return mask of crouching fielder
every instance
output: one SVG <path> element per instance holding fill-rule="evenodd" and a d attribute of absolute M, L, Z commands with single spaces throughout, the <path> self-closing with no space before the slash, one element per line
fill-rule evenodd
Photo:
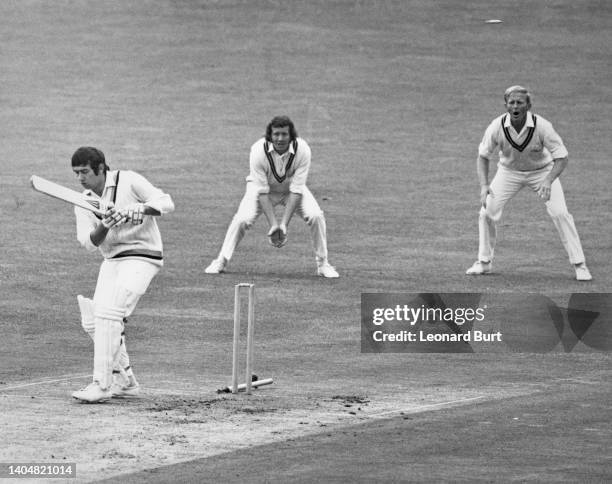
<path fill-rule="evenodd" d="M 326 223 L 324 214 L 313 195 L 306 185 L 311 162 L 311 151 L 307 142 L 298 136 L 293 123 L 288 116 L 275 116 L 267 126 L 265 136 L 252 145 L 249 158 L 250 170 L 247 181 L 245 194 L 228 228 L 219 254 L 204 271 L 208 274 L 218 274 L 223 272 L 247 230 L 254 224 L 259 215 L 263 213 L 269 225 L 268 238 L 271 245 L 280 248 L 287 244 L 289 223 L 295 211 L 307 223 L 310 229 L 317 267 L 317 275 L 328 278 L 336 278 L 340 275 L 328 261 Z M 284 206 L 280 221 L 276 218 L 274 207 L 278 205 Z"/>
<path fill-rule="evenodd" d="M 102 152 L 94 147 L 80 147 L 72 156 L 72 169 L 88 196 L 99 199 L 100 207 L 107 209 L 104 218 L 100 219 L 91 212 L 75 206 L 78 242 L 89 251 L 99 250 L 104 257 L 99 272 L 93 300 L 79 295 L 78 300 L 83 328 L 94 340 L 93 381 L 86 387 L 73 393 L 74 398 L 87 402 L 100 402 L 115 397 L 131 396 L 138 393 L 139 387 L 131 368 L 124 337 L 124 322 L 133 312 L 140 298 L 146 291 L 151 281 L 163 266 L 162 242 L 160 233 L 155 217 L 173 211 L 175 207 L 170 196 L 154 186 L 140 174 L 126 170 L 111 171 Z"/>
<path fill-rule="evenodd" d="M 527 187 L 535 191 L 542 201 L 557 230 L 575 272 L 577 281 L 590 281 L 592 277 L 586 263 L 580 239 L 572 216 L 568 211 L 559 177 L 568 163 L 568 152 L 561 139 L 549 121 L 532 113 L 530 94 L 524 87 L 516 85 L 508 88 L 504 95 L 506 114 L 499 116 L 490 123 L 479 146 L 477 164 L 477 172 L 480 184 L 479 245 L 478 260 L 465 272 L 469 275 L 483 275 L 491 272 L 497 233 L 497 226 L 507 202 L 515 196 L 522 188 Z M 489 185 L 489 161 L 497 151 L 499 157 L 498 170 Z"/>

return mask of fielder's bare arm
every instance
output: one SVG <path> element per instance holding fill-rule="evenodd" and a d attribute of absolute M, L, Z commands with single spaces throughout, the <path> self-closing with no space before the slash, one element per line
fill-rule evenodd
<path fill-rule="evenodd" d="M 497 233 L 497 224 L 501 218 L 506 203 L 525 187 L 531 188 L 545 204 L 548 212 L 559 234 L 562 243 L 575 270 L 576 280 L 589 282 L 592 278 L 586 263 L 580 240 L 572 215 L 568 212 L 562 187 L 559 177 L 568 164 L 568 153 L 561 138 L 548 120 L 531 112 L 531 95 L 523 86 L 512 86 L 505 91 L 504 100 L 507 113 L 499 116 L 490 123 L 479 146 L 477 162 L 477 172 L 480 185 L 479 244 L 478 260 L 465 272 L 470 275 L 483 275 L 491 272 Z M 489 164 L 496 153 L 499 157 L 498 170 L 489 184 Z"/>
<path fill-rule="evenodd" d="M 127 170 L 110 170 L 101 151 L 92 147 L 80 147 L 72 156 L 72 168 L 82 186 L 87 197 L 97 200 L 105 212 L 102 217 L 75 205 L 78 242 L 89 251 L 99 251 L 104 257 L 99 272 L 93 299 L 77 295 L 81 316 L 82 326 L 94 341 L 93 382 L 86 387 L 73 393 L 74 398 L 87 402 L 101 402 L 114 397 L 126 397 L 138 394 L 139 385 L 135 378 L 125 344 L 124 325 L 126 318 L 132 314 L 140 298 L 146 291 L 151 281 L 163 266 L 163 250 L 162 241 L 156 217 L 174 211 L 174 204 L 170 196 L 154 186 L 140 174 Z"/>
<path fill-rule="evenodd" d="M 318 275 L 328 278 L 339 278 L 338 272 L 328 261 L 326 224 L 323 212 L 306 184 L 311 161 L 311 151 L 307 141 L 298 137 L 293 122 L 286 116 L 277 116 L 271 120 L 266 129 L 266 135 L 253 144 L 250 151 L 250 172 L 247 178 L 246 192 L 228 228 L 220 253 L 204 271 L 209 274 L 217 274 L 224 271 L 235 250 L 247 231 L 254 223 L 262 212 L 269 224 L 268 237 L 271 244 L 277 248 L 284 247 L 288 239 L 288 227 L 293 215 L 297 213 L 309 226 L 314 249 Z M 285 206 L 279 218 L 275 214 L 276 205 Z"/>

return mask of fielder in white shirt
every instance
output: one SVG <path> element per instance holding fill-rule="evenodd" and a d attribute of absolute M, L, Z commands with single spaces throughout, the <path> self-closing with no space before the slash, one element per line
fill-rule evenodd
<path fill-rule="evenodd" d="M 479 217 L 479 245 L 478 260 L 465 272 L 471 276 L 491 273 L 497 232 L 496 226 L 501 218 L 505 204 L 524 187 L 529 187 L 545 202 L 546 208 L 559 234 L 563 245 L 575 270 L 576 279 L 580 281 L 590 281 L 592 277 L 587 267 L 579 236 L 572 216 L 568 211 L 559 177 L 568 164 L 568 152 L 562 140 L 549 121 L 531 112 L 531 96 L 526 88 L 516 85 L 505 90 L 504 99 L 507 113 L 494 119 L 486 130 L 478 149 L 477 172 L 481 188 L 480 197 L 481 207 Z M 497 172 L 489 185 L 489 161 L 497 153 L 499 157 Z"/>
<path fill-rule="evenodd" d="M 127 317 L 132 314 L 140 297 L 145 293 L 151 281 L 163 266 L 163 247 L 156 217 L 173 211 L 175 207 L 170 196 L 154 186 L 140 174 L 126 170 L 110 170 L 101 151 L 93 147 L 80 147 L 72 157 L 72 169 L 88 196 L 99 200 L 100 207 L 106 210 L 104 218 L 100 219 L 90 211 L 75 207 L 78 242 L 89 251 L 98 251 L 105 257 L 100 268 L 93 299 L 77 296 L 81 317 L 82 326 L 94 341 L 93 382 L 86 387 L 73 393 L 73 397 L 81 401 L 92 402 L 101 402 L 114 397 L 126 397 L 138 395 L 139 385 L 132 370 L 125 343 L 124 326 Z"/>
<path fill-rule="evenodd" d="M 269 225 L 268 237 L 271 245 L 279 249 L 286 244 L 289 224 L 294 212 L 298 213 L 309 226 L 315 253 L 318 275 L 329 278 L 339 278 L 338 273 L 328 260 L 325 217 L 319 205 L 306 185 L 307 177 L 311 162 L 311 150 L 306 141 L 298 137 L 293 122 L 286 116 L 278 116 L 273 118 L 266 128 L 266 135 L 253 144 L 250 151 L 250 172 L 246 179 L 247 183 L 245 194 L 228 228 L 220 253 L 204 271 L 209 274 L 217 274 L 223 272 L 239 243 L 261 213 L 265 215 Z M 284 210 L 279 221 L 273 208 L 278 205 L 284 205 Z"/>

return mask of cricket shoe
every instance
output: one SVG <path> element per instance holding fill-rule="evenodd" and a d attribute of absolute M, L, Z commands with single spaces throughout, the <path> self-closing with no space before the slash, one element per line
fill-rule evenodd
<path fill-rule="evenodd" d="M 72 393 L 73 398 L 83 402 L 92 403 L 100 403 L 111 399 L 112 395 L 110 388 L 104 389 L 101 388 L 99 382 L 95 381 L 80 390 L 76 391 Z"/>
<path fill-rule="evenodd" d="M 318 265 L 317 270 L 317 275 L 320 276 L 327 278 L 337 278 L 339 277 L 339 273 L 337 272 L 335 268 L 326 261 Z"/>
<path fill-rule="evenodd" d="M 592 276 L 588 268 L 584 262 L 575 266 L 576 278 L 577 281 L 590 281 L 592 280 Z"/>
<path fill-rule="evenodd" d="M 123 384 L 115 383 L 111 386 L 111 394 L 113 398 L 126 398 L 135 397 L 139 395 L 140 391 L 140 386 L 138 382 L 133 378 L 132 381 L 127 384 Z"/>
<path fill-rule="evenodd" d="M 113 382 L 110 389 L 113 398 L 137 397 L 140 391 L 140 386 L 133 375 L 129 376 L 126 374 L 125 370 L 113 370 Z"/>
<path fill-rule="evenodd" d="M 224 257 L 220 256 L 213 260 L 210 264 L 205 270 L 204 272 L 208 274 L 217 274 L 225 272 L 225 267 L 228 261 Z"/>
<path fill-rule="evenodd" d="M 486 262 L 482 261 L 476 261 L 471 267 L 467 269 L 466 274 L 469 275 L 481 275 L 491 273 L 492 267 L 492 262 L 490 261 Z"/>

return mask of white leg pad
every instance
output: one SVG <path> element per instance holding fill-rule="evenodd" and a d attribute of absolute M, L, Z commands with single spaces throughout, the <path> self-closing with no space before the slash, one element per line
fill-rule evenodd
<path fill-rule="evenodd" d="M 81 295 L 77 295 L 77 300 L 81 316 L 81 323 L 83 328 L 88 335 L 94 340 L 95 326 L 94 305 L 92 300 Z"/>
<path fill-rule="evenodd" d="M 94 305 L 93 300 L 78 294 L 77 299 L 81 315 L 81 324 L 86 333 L 94 340 L 95 336 L 95 324 Z M 130 362 L 125 343 L 125 335 L 122 335 L 121 343 L 117 363 L 114 368 L 114 370 L 120 370 L 125 371 L 125 369 L 130 367 Z"/>
<path fill-rule="evenodd" d="M 123 371 L 131 370 L 130 367 L 130 361 L 126 346 L 125 334 L 122 334 L 121 343 L 115 366 L 115 369 L 119 369 Z"/>
<path fill-rule="evenodd" d="M 110 387 L 112 380 L 112 374 L 114 363 L 120 349 L 123 329 L 123 316 L 125 312 L 124 308 L 112 307 L 102 307 L 96 308 L 95 321 L 94 350 L 94 363 L 93 380 L 99 382 L 101 388 L 105 389 Z"/>

